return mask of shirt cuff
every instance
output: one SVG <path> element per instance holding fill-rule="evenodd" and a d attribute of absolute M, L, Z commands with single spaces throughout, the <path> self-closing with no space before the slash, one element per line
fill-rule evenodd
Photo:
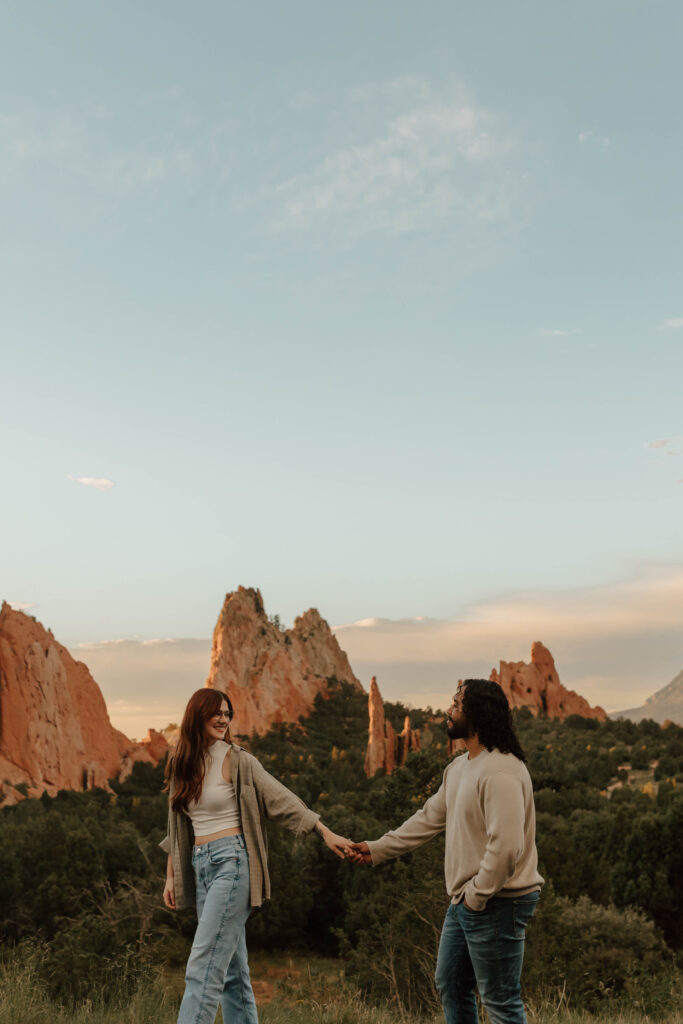
<path fill-rule="evenodd" d="M 296 835 L 306 835 L 310 833 L 320 819 L 321 815 L 306 808 L 306 813 L 303 817 Z"/>
<path fill-rule="evenodd" d="M 376 866 L 392 858 L 382 852 L 382 840 L 376 840 L 374 841 L 366 841 L 372 860 L 372 867 Z"/>

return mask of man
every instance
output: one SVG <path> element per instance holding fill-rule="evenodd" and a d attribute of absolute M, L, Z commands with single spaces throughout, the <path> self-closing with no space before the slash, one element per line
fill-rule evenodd
<path fill-rule="evenodd" d="M 445 770 L 441 787 L 416 814 L 378 840 L 354 844 L 350 858 L 356 863 L 377 865 L 415 848 L 442 831 L 446 832 L 445 873 L 447 890 L 451 900 L 441 935 L 435 979 L 448 1024 L 477 1024 L 478 1018 L 474 990 L 476 985 L 493 1024 L 527 1024 L 520 993 L 525 927 L 535 910 L 543 880 L 537 869 L 534 808 L 532 786 L 524 755 L 513 728 L 509 706 L 502 688 L 494 682 L 474 679 L 460 684 L 447 713 L 447 729 L 450 739 L 463 738 L 468 753 L 451 761 Z"/>

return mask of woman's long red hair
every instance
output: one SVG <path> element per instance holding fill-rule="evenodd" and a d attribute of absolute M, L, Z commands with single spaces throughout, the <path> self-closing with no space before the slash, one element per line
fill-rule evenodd
<path fill-rule="evenodd" d="M 166 771 L 165 790 L 169 789 L 172 776 L 175 789 L 170 803 L 175 811 L 186 811 L 188 804 L 200 797 L 205 769 L 203 754 L 206 748 L 205 723 L 220 712 L 223 701 L 227 702 L 230 712 L 232 712 L 232 705 L 227 695 L 216 689 L 206 687 L 195 692 L 190 699 L 185 710 L 180 728 L 180 736 L 173 756 L 169 759 Z"/>

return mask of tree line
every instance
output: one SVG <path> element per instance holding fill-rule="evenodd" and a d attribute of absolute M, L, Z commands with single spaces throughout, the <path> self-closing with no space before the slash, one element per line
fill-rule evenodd
<path fill-rule="evenodd" d="M 623 1001 L 654 1014 L 671 1006 L 683 941 L 683 728 L 622 721 L 600 723 L 573 716 L 562 723 L 521 711 L 514 715 L 535 788 L 540 869 L 547 882 L 540 908 L 530 928 L 525 983 L 537 996 L 562 988 L 576 1006 L 591 1009 Z M 164 767 L 137 763 L 126 782 L 111 781 L 112 791 L 64 792 L 28 801 L 0 811 L 0 957 L 25 948 L 40 949 L 40 970 L 53 995 L 66 1002 L 88 998 L 95 985 L 101 992 L 113 967 L 119 984 L 134 986 L 149 963 L 183 966 L 195 924 L 192 911 L 172 915 L 161 902 L 165 856 L 157 845 L 165 833 L 167 802 L 161 791 Z M 300 840 L 271 825 L 267 826 L 274 900 L 249 920 L 249 949 L 284 950 L 343 957 L 347 972 L 371 1000 L 389 1002 L 409 1013 L 436 1006 L 432 979 L 436 946 L 447 903 L 443 879 L 443 838 L 437 838 L 406 857 L 376 869 L 359 869 L 333 858 L 314 835 Z M 267 768 L 338 831 L 358 840 L 375 838 L 413 813 L 439 787 L 447 756 L 443 717 L 429 709 L 410 712 L 413 725 L 422 729 L 422 748 L 390 776 L 365 777 L 363 766 L 367 735 L 367 699 L 349 686 L 331 681 L 330 696 L 317 698 L 312 714 L 294 725 L 276 725 L 265 735 L 244 742 Z M 385 704 L 386 717 L 399 729 L 407 710 L 402 704 Z"/>

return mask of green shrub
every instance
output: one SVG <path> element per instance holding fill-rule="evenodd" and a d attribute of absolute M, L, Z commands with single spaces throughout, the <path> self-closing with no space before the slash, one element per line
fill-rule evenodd
<path fill-rule="evenodd" d="M 525 993 L 538 1000 L 551 992 L 564 991 L 570 1006 L 594 1012 L 608 1005 L 637 1007 L 648 1013 L 662 1012 L 671 1007 L 671 983 L 675 973 L 674 962 L 653 922 L 636 910 L 597 905 L 584 896 L 573 902 L 554 893 L 552 886 L 548 886 L 542 896 L 537 913 L 529 926 L 523 977 Z"/>
<path fill-rule="evenodd" d="M 62 929 L 45 949 L 39 971 L 46 984 L 50 996 L 65 1005 L 78 1004 L 97 993 L 105 1003 L 112 990 L 112 980 L 116 982 L 114 991 L 117 996 L 130 996 L 148 969 L 148 965 L 133 944 L 120 945 L 116 928 L 103 917 L 84 917 Z"/>

